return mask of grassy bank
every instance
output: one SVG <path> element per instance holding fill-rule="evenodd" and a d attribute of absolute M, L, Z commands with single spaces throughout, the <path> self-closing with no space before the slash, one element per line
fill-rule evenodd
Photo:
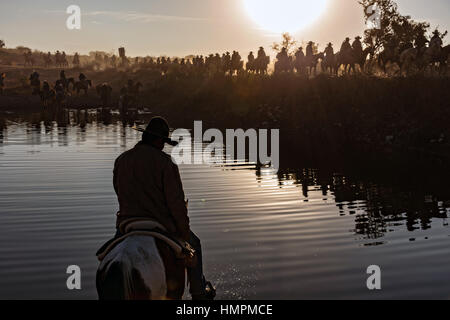
<path fill-rule="evenodd" d="M 245 74 L 235 77 L 219 75 L 187 74 L 172 72 L 163 76 L 151 70 L 119 71 L 110 69 L 105 71 L 75 70 L 66 71 L 67 76 L 76 77 L 81 71 L 96 84 L 108 81 L 113 88 L 112 107 L 117 107 L 119 91 L 129 79 L 142 82 L 143 86 L 139 99 L 139 107 L 145 106 L 155 113 L 165 115 L 175 127 L 191 127 L 194 120 L 204 120 L 205 127 L 234 128 L 282 128 L 286 130 L 295 130 L 297 143 L 313 144 L 317 147 L 330 145 L 337 149 L 350 145 L 356 145 L 386 152 L 391 149 L 444 154 L 448 154 L 450 133 L 448 122 L 450 118 L 450 78 L 415 77 L 401 78 L 382 78 L 359 76 L 337 77 L 319 76 L 310 80 L 291 74 L 264 76 Z M 22 80 L 31 70 L 20 68 L 11 68 L 8 72 L 6 96 L 0 98 L 0 110 L 29 109 L 40 109 L 39 99 L 30 96 L 30 90 Z M 68 99 L 68 107 L 102 106 L 93 88 L 87 96 L 73 96 Z M 53 81 L 57 79 L 60 70 L 41 70 L 41 79 Z"/>

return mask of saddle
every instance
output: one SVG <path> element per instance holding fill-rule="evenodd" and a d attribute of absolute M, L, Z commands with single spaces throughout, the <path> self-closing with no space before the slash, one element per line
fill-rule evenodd
<path fill-rule="evenodd" d="M 159 223 L 151 219 L 135 218 L 124 220 L 118 227 L 118 234 L 112 239 L 108 241 L 97 251 L 96 255 L 99 261 L 102 261 L 111 250 L 113 250 L 116 246 L 127 238 L 134 235 L 140 235 L 153 237 L 162 241 L 168 245 L 175 255 L 177 259 L 181 259 L 185 261 L 186 266 L 193 266 L 196 262 L 195 255 L 195 251 L 188 242 L 178 239 L 168 234 L 166 229 Z"/>

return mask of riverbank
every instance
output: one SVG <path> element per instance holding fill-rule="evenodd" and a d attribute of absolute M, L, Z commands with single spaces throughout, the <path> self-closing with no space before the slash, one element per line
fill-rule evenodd
<path fill-rule="evenodd" d="M 138 99 L 137 109 L 145 109 L 168 118 L 174 127 L 192 127 L 194 120 L 203 120 L 204 127 L 225 128 L 281 128 L 285 130 L 295 130 L 297 145 L 312 145 L 317 149 L 322 145 L 333 146 L 337 151 L 352 146 L 381 153 L 415 153 L 422 157 L 440 158 L 443 163 L 450 159 L 450 127 L 447 122 L 450 117 L 450 79 L 429 77 L 381 78 L 363 76 L 331 77 L 323 75 L 310 79 L 290 74 L 259 76 L 248 74 L 233 77 L 220 75 L 210 76 L 203 74 L 182 74 L 174 72 L 162 76 L 150 70 L 141 69 L 127 71 L 107 70 L 95 72 L 88 70 L 66 70 L 67 77 L 76 77 L 82 71 L 96 85 L 107 81 L 113 88 L 110 108 L 118 108 L 119 91 L 130 79 L 141 82 L 143 87 Z M 27 72 L 22 69 L 10 70 L 5 95 L 0 97 L 0 113 L 11 112 L 36 112 L 42 109 L 39 98 L 31 95 L 26 85 L 18 86 L 20 76 Z M 67 98 L 66 107 L 78 109 L 103 107 L 95 89 L 91 89 L 87 96 L 72 95 Z M 60 71 L 56 70 L 41 70 L 41 79 L 56 80 Z"/>

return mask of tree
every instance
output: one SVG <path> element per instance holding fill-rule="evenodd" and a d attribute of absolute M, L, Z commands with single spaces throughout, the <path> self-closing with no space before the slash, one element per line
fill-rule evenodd
<path fill-rule="evenodd" d="M 0 49 L 5 47 L 5 43 L 3 39 L 2 41 L 0 38 Z"/>
<path fill-rule="evenodd" d="M 369 28 L 364 31 L 364 43 L 369 46 L 373 46 L 375 51 L 379 51 L 388 44 L 394 44 L 397 48 L 410 47 L 419 36 L 424 36 L 430 27 L 430 24 L 426 22 L 417 22 L 412 20 L 410 16 L 404 16 L 399 13 L 397 4 L 392 0 L 362 0 L 358 2 L 363 6 L 365 19 L 366 23 L 371 22 L 374 16 L 374 8 L 376 7 L 379 14 L 378 19 L 377 28 Z"/>
<path fill-rule="evenodd" d="M 292 54 L 294 50 L 297 43 L 289 33 L 283 33 L 282 36 L 282 41 L 278 43 L 273 43 L 273 45 L 271 47 L 274 51 L 279 52 L 283 49 L 281 48 L 286 48 L 288 55 Z"/>

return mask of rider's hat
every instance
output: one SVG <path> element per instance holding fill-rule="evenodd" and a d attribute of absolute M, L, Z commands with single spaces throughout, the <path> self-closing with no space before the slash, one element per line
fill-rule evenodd
<path fill-rule="evenodd" d="M 169 126 L 167 122 L 164 118 L 160 117 L 153 117 L 147 126 L 145 130 L 141 128 L 135 127 L 133 127 L 133 129 L 143 133 L 143 135 L 148 134 L 151 136 L 158 138 L 162 138 L 164 142 L 172 146 L 174 146 L 178 145 L 178 142 L 174 141 L 173 140 L 169 138 L 169 133 L 170 131 Z"/>

